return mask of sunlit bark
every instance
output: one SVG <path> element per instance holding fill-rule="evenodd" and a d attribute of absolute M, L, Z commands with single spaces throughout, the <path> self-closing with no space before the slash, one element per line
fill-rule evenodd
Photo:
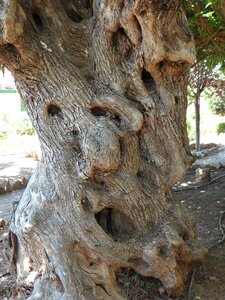
<path fill-rule="evenodd" d="M 14 222 L 11 226 L 14 253 L 13 260 L 16 266 L 18 288 L 25 285 L 31 292 L 29 299 L 114 299 L 125 299 L 118 287 L 115 274 L 123 268 L 131 268 L 143 276 L 159 278 L 169 294 L 176 295 L 182 294 L 187 277 L 194 264 L 202 260 L 204 251 L 196 245 L 195 230 L 190 218 L 180 211 L 171 198 L 170 188 L 181 178 L 190 162 L 185 122 L 187 73 L 189 64 L 195 60 L 193 41 L 179 1 L 104 0 L 90 1 L 62 1 L 58 0 L 40 1 L 11 0 L 0 1 L 2 29 L 0 43 L 0 61 L 12 72 L 28 113 L 38 134 L 42 150 L 42 158 L 17 208 Z"/>

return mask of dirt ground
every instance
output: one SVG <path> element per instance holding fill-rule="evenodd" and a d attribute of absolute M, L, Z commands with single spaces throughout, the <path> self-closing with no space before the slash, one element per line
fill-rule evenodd
<path fill-rule="evenodd" d="M 184 297 L 176 298 L 170 298 L 165 292 L 159 281 L 142 277 L 133 271 L 125 268 L 120 274 L 117 274 L 117 280 L 125 297 L 131 300 L 155 300 L 159 299 L 194 300 L 225 300 L 225 242 L 217 246 L 212 246 L 217 244 L 222 237 L 225 221 L 225 214 L 223 213 L 225 209 L 225 176 L 221 177 L 210 184 L 194 189 L 191 187 L 196 186 L 195 179 L 195 170 L 193 169 L 188 171 L 183 181 L 177 184 L 173 191 L 175 201 L 179 203 L 195 216 L 199 235 L 199 240 L 209 249 L 209 253 L 205 260 L 204 264 L 196 269 L 193 277 L 187 283 L 186 291 Z M 8 273 L 8 264 L 7 255 L 10 260 L 10 251 L 7 242 L 8 224 L 4 228 L 0 229 L 0 299 L 10 299 L 10 291 L 14 283 L 13 276 Z M 225 168 L 211 169 L 211 177 L 213 179 L 225 174 Z"/>
<path fill-rule="evenodd" d="M 223 238 L 223 233 L 225 221 L 224 211 L 225 209 L 225 168 L 217 169 L 211 170 L 211 175 L 212 179 L 216 178 L 220 176 L 224 176 L 208 185 L 195 189 L 188 190 L 191 186 L 195 185 L 195 173 L 193 170 L 189 172 L 178 187 L 185 190 L 177 192 L 174 191 L 175 200 L 188 209 L 194 216 L 196 220 L 199 238 L 202 244 L 210 249 L 204 265 L 196 269 L 192 283 L 190 299 L 201 300 L 225 300 L 225 241 L 219 245 L 215 245 Z"/>

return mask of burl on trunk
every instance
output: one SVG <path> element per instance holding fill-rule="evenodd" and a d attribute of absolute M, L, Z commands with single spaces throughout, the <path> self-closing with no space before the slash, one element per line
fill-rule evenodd
<path fill-rule="evenodd" d="M 30 291 L 29 299 L 55 300 L 88 299 L 118 300 L 126 299 L 118 285 L 116 275 L 124 268 L 131 269 L 143 276 L 156 278 L 161 281 L 169 295 L 182 295 L 187 276 L 195 264 L 202 261 L 205 251 L 197 245 L 194 226 L 191 220 L 172 200 L 171 189 L 175 182 L 182 177 L 190 161 L 185 122 L 187 74 L 189 65 L 195 58 L 192 35 L 189 31 L 180 0 L 161 1 L 129 0 L 47 0 L 12 0 L 6 1 L 0 0 L 0 62 L 12 72 L 25 106 L 39 137 L 42 150 L 42 157 L 17 208 L 11 230 L 11 236 L 17 280 L 18 297 L 25 298 L 19 287 L 26 286 Z"/>

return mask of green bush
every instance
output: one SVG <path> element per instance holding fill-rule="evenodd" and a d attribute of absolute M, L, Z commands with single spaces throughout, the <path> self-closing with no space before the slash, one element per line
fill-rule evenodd
<path fill-rule="evenodd" d="M 3 115 L 3 116 L 0 120 L 0 140 L 3 140 L 7 138 L 10 131 L 10 129 L 9 120 L 7 115 Z"/>
<path fill-rule="evenodd" d="M 217 115 L 224 116 L 225 116 L 225 100 L 224 98 L 214 97 L 215 98 L 211 98 L 209 102 L 209 107 L 212 112 L 213 113 Z"/>
<path fill-rule="evenodd" d="M 193 125 L 190 121 L 187 121 L 186 123 L 188 135 L 189 141 L 191 142 L 195 140 L 195 129 Z"/>
<path fill-rule="evenodd" d="M 5 140 L 7 138 L 8 134 L 8 132 L 3 130 L 0 130 L 0 140 Z"/>
<path fill-rule="evenodd" d="M 28 116 L 25 113 L 13 119 L 12 115 L 6 114 L 1 117 L 0 118 L 0 140 L 4 140 L 13 133 L 16 133 L 20 135 L 34 135 L 35 133 L 35 131 Z"/>
<path fill-rule="evenodd" d="M 225 123 L 219 123 L 216 128 L 216 129 L 218 135 L 221 133 L 225 133 Z"/>
<path fill-rule="evenodd" d="M 20 119 L 16 125 L 16 133 L 22 135 L 26 134 L 27 135 L 34 135 L 35 133 L 35 131 L 33 127 L 32 126 L 31 121 L 26 117 L 24 117 Z"/>

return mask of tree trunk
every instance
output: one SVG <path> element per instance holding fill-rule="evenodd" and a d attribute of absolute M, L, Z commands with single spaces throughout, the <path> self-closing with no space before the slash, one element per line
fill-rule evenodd
<path fill-rule="evenodd" d="M 195 145 L 196 151 L 200 151 L 201 150 L 200 141 L 200 93 L 197 93 L 195 96 L 195 116 L 196 132 L 196 147 Z"/>
<path fill-rule="evenodd" d="M 14 221 L 11 227 L 12 260 L 15 264 L 18 289 L 25 286 L 30 289 L 29 299 L 55 300 L 86 299 L 126 299 L 118 285 L 117 276 L 123 268 L 131 269 L 145 277 L 153 277 L 160 280 L 170 295 L 182 295 L 187 276 L 195 264 L 201 262 L 206 251 L 197 245 L 194 226 L 190 218 L 175 205 L 171 196 L 171 187 L 183 176 L 190 161 L 185 122 L 187 73 L 189 64 L 195 60 L 193 42 L 181 6 L 181 1 L 103 0 L 89 1 L 61 0 L 38 1 L 13 0 L 0 1 L 0 8 L 2 13 L 0 30 L 0 61 L 12 72 L 28 113 L 39 136 L 42 152 L 42 157 L 17 208 Z M 20 289 L 21 300 L 25 297 Z"/>

